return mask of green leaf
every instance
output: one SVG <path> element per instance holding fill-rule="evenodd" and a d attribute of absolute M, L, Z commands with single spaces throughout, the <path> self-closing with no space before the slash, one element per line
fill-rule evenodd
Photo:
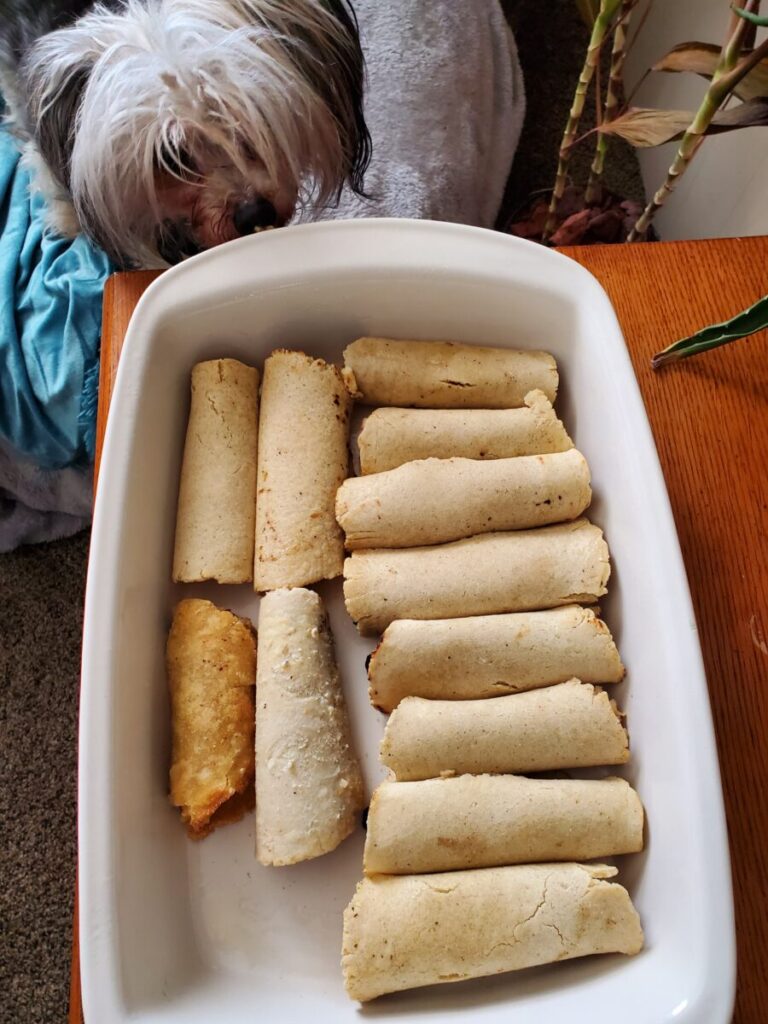
<path fill-rule="evenodd" d="M 718 347 L 768 328 L 768 294 L 752 306 L 727 321 L 707 327 L 687 338 L 679 340 L 652 357 L 652 365 L 654 369 L 710 349 Z"/>
<path fill-rule="evenodd" d="M 649 108 L 630 108 L 610 121 L 603 122 L 596 130 L 605 134 L 618 136 L 637 148 L 650 148 L 681 139 L 695 119 L 695 111 L 670 110 L 666 111 Z M 704 134 L 714 135 L 742 128 L 768 125 L 768 98 L 757 98 L 715 114 Z"/>
<path fill-rule="evenodd" d="M 579 12 L 587 27 L 591 29 L 593 27 L 600 5 L 599 0 L 575 0 Z"/>
<path fill-rule="evenodd" d="M 677 73 L 684 72 L 695 73 L 711 81 L 720 58 L 721 49 L 717 45 L 694 41 L 680 44 L 672 49 L 652 67 L 652 71 Z M 768 59 L 764 59 L 735 86 L 734 94 L 743 101 L 768 95 Z M 742 56 L 747 56 L 749 51 L 743 51 Z"/>
<path fill-rule="evenodd" d="M 732 10 L 741 17 L 755 25 L 761 27 L 768 26 L 768 16 L 761 16 L 758 14 L 747 11 L 743 9 L 732 6 Z"/>

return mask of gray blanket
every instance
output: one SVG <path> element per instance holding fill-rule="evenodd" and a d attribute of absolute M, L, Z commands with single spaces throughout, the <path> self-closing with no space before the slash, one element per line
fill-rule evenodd
<path fill-rule="evenodd" d="M 346 190 L 336 208 L 303 211 L 297 221 L 382 216 L 443 220 L 492 228 L 497 215 L 522 125 L 525 104 L 522 77 L 513 40 L 497 0 L 356 0 L 367 70 L 366 116 L 373 141 L 373 157 L 365 184 L 371 198 L 365 201 Z M 0 449 L 0 553 L 22 545 L 71 535 L 86 526 L 90 516 L 91 472 L 88 468 L 46 472 L 13 458 L 12 453 Z"/>
<path fill-rule="evenodd" d="M 494 225 L 521 131 L 525 107 L 523 83 L 515 45 L 498 0 L 355 0 L 367 68 L 365 115 L 373 140 L 373 157 L 364 183 L 372 198 L 368 202 L 345 190 L 337 209 L 311 211 L 301 219 L 337 219 L 378 216 L 441 220 L 487 227 Z"/>
<path fill-rule="evenodd" d="M 87 527 L 90 521 L 92 494 L 92 466 L 74 467 L 57 470 L 43 469 L 19 457 L 0 442 L 0 555 L 26 543 L 38 543 L 70 536 Z"/>

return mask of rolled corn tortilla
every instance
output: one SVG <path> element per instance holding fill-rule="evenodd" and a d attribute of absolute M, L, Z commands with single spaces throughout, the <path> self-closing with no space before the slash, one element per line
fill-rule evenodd
<path fill-rule="evenodd" d="M 526 863 L 591 859 L 641 851 L 643 844 L 643 809 L 638 796 L 625 780 L 530 779 L 513 775 L 466 775 L 421 781 L 382 783 L 373 794 L 367 820 L 364 866 L 365 874 L 410 874 Z"/>
<path fill-rule="evenodd" d="M 167 644 L 167 671 L 171 701 L 172 743 L 172 762 L 170 772 L 170 799 L 179 809 L 192 837 L 203 837 L 215 826 L 242 815 L 248 803 L 246 795 L 254 775 L 254 687 L 256 671 L 256 650 L 255 635 L 249 623 L 205 600 L 185 599 L 175 609 Z"/>
<path fill-rule="evenodd" d="M 364 475 L 386 471 L 411 461 L 433 457 L 444 459 L 455 457 L 487 460 L 565 451 L 573 447 L 573 443 L 545 394 L 538 389 L 525 395 L 523 407 L 507 409 L 433 409 L 379 408 L 366 417 L 357 440 L 360 458 L 360 472 Z"/>
<path fill-rule="evenodd" d="M 344 563 L 344 595 L 347 610 L 363 635 L 381 632 L 395 619 L 436 619 L 541 609 L 582 602 L 591 603 L 604 594 L 610 571 L 608 548 L 599 529 L 583 518 L 570 523 L 523 531 L 486 534 L 441 545 L 403 549 L 362 550 L 353 553 Z"/>
<path fill-rule="evenodd" d="M 361 773 L 352 748 L 349 721 L 334 655 L 331 634 L 319 594 L 299 588 L 269 592 L 261 601 L 259 624 L 259 659 L 257 681 L 256 764 L 256 849 L 258 860 L 264 865 L 288 865 L 330 852 L 352 832 L 365 801 Z"/>
<path fill-rule="evenodd" d="M 435 778 L 445 774 L 521 773 L 625 763 L 629 758 L 628 737 L 615 704 L 603 690 L 574 679 L 554 686 L 486 700 L 436 701 L 410 696 L 401 701 L 388 720 L 380 749 L 381 759 L 399 781 Z"/>
<path fill-rule="evenodd" d="M 448 700 L 495 697 L 563 682 L 574 677 L 588 683 L 619 683 L 625 671 L 609 629 L 590 608 L 573 605 L 548 610 L 439 620 L 400 620 L 390 623 L 368 663 L 370 702 L 385 711 L 392 711 L 406 695 Z"/>
<path fill-rule="evenodd" d="M 345 546 L 350 550 L 370 548 L 399 548 L 438 544 L 485 533 L 524 529 L 577 519 L 591 502 L 590 474 L 585 458 L 575 448 L 565 452 L 519 457 L 485 462 L 461 458 L 421 460 L 378 474 L 347 479 L 336 494 L 336 518 L 345 533 Z"/>
<path fill-rule="evenodd" d="M 345 378 L 351 391 L 367 405 L 412 406 L 430 408 L 506 408 L 523 406 L 526 395 L 533 390 L 541 390 L 552 403 L 555 398 L 558 385 L 558 374 L 555 359 L 546 352 L 484 347 L 441 341 L 419 341 L 364 337 L 353 342 L 344 350 Z"/>
<path fill-rule="evenodd" d="M 221 359 L 199 363 L 193 368 L 191 376 L 191 402 L 181 470 L 172 574 L 175 581 L 190 582 L 212 579 L 222 583 L 251 582 L 253 570 L 258 393 L 259 375 L 257 370 L 232 359 Z"/>
<path fill-rule="evenodd" d="M 592 954 L 616 952 L 631 955 L 643 949 L 643 934 L 639 917 L 625 888 L 608 880 L 618 873 L 614 866 L 550 863 L 422 875 L 369 877 L 361 881 L 344 915 L 342 966 L 346 990 L 351 998 L 364 1002 L 389 992 L 485 976 Z"/>
<path fill-rule="evenodd" d="M 265 362 L 259 428 L 254 586 L 257 591 L 304 585 L 341 574 L 343 563 L 343 538 L 334 516 L 335 492 L 347 475 L 349 423 L 352 401 L 336 367 L 297 351 L 280 350 L 272 353 Z"/>

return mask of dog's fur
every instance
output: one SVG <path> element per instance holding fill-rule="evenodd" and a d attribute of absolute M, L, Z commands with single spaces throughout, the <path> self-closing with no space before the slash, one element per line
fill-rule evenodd
<path fill-rule="evenodd" d="M 370 139 L 363 115 L 363 62 L 355 15 L 347 0 L 100 0 L 9 0 L 0 0 L 0 88 L 8 106 L 8 124 L 23 139 L 26 158 L 47 198 L 52 227 L 68 236 L 83 231 L 121 266 L 165 266 L 195 252 L 259 228 L 287 222 L 298 204 L 331 204 L 345 184 L 362 196 L 363 176 L 370 157 Z"/>

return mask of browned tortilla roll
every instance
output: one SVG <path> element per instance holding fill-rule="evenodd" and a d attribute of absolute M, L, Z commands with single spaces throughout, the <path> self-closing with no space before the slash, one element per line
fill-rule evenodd
<path fill-rule="evenodd" d="M 535 390 L 526 395 L 524 407 L 507 409 L 430 409 L 376 408 L 364 421 L 358 440 L 360 471 L 363 475 L 385 471 L 411 461 L 433 457 L 444 459 L 455 457 L 487 460 L 565 451 L 574 445 L 543 391 Z"/>
<path fill-rule="evenodd" d="M 368 877 L 361 882 L 344 914 L 342 966 L 348 996 L 364 1002 L 389 992 L 485 976 L 592 954 L 616 952 L 630 955 L 638 953 L 644 944 L 640 920 L 624 887 L 607 881 L 618 873 L 614 866 L 547 863 L 423 875 Z"/>
<path fill-rule="evenodd" d="M 336 517 L 344 532 L 347 549 L 412 547 L 447 542 L 484 533 L 531 528 L 575 519 L 584 512 L 591 500 L 590 475 L 586 460 L 575 448 L 565 452 L 496 460 L 487 462 L 461 458 L 420 460 L 382 473 L 345 480 L 336 497 Z"/>
<path fill-rule="evenodd" d="M 434 701 L 410 696 L 401 701 L 388 720 L 381 746 L 381 760 L 400 781 L 436 778 L 442 774 L 523 773 L 557 769 L 622 764 L 629 759 L 628 737 L 615 704 L 603 690 L 574 679 L 554 686 L 486 700 Z"/>
<path fill-rule="evenodd" d="M 363 868 L 366 874 L 410 874 L 533 862 L 590 859 L 640 851 L 643 844 L 643 810 L 638 796 L 625 780 L 530 779 L 512 775 L 466 775 L 411 782 L 385 782 L 374 792 L 369 809 Z"/>
<path fill-rule="evenodd" d="M 286 865 L 322 855 L 335 848 L 354 828 L 364 800 L 361 772 L 351 747 L 350 726 L 334 656 L 331 634 L 319 594 L 299 588 L 270 592 L 262 598 L 259 622 L 259 660 L 257 680 L 258 712 L 256 726 L 256 782 L 257 858 L 264 865 Z"/>
<path fill-rule="evenodd" d="M 167 670 L 171 700 L 172 724 L 172 763 L 170 771 L 171 803 L 178 806 L 192 836 L 203 836 L 216 824 L 225 820 L 221 815 L 230 804 L 237 804 L 239 815 L 245 810 L 245 802 L 241 797 L 252 782 L 254 773 L 254 708 L 253 689 L 256 671 L 256 651 L 255 636 L 249 622 L 204 600 L 188 599 L 180 602 L 175 610 L 167 645 Z M 215 821 L 211 819 L 221 809 Z"/>
<path fill-rule="evenodd" d="M 336 490 L 346 476 L 348 467 L 348 439 L 351 399 L 336 367 L 296 351 L 278 350 L 265 361 L 259 430 L 254 588 L 259 591 L 303 585 L 341 574 L 343 563 L 343 537 L 333 514 Z"/>
<path fill-rule="evenodd" d="M 586 682 L 614 683 L 624 677 L 624 667 L 607 626 L 590 609 L 575 605 L 541 611 L 437 620 L 400 620 L 390 623 L 368 663 L 371 703 L 388 712 L 405 696 L 445 699 L 474 699 L 499 696 L 562 682 L 574 677 Z"/>
<path fill-rule="evenodd" d="M 581 602 L 590 603 L 605 593 L 610 570 L 608 549 L 600 530 L 583 518 L 574 522 L 531 530 L 482 535 L 437 546 L 402 549 L 363 550 L 353 553 L 344 563 L 344 594 L 347 610 L 363 635 L 381 632 L 395 619 L 434 619 L 540 609 Z"/>
<path fill-rule="evenodd" d="M 243 583 L 252 580 L 253 564 L 256 476 L 256 445 L 259 372 L 231 358 L 199 363 L 193 368 L 191 378 L 191 403 L 180 478 L 172 579 L 183 583 L 211 579 L 223 583 Z"/>
<path fill-rule="evenodd" d="M 367 404 L 374 405 L 437 408 L 506 408 L 522 406 L 526 395 L 533 390 L 541 390 L 552 403 L 555 398 L 558 385 L 558 374 L 555 359 L 546 352 L 483 347 L 440 341 L 418 341 L 365 337 L 352 342 L 344 351 L 345 378 L 354 394 Z"/>

